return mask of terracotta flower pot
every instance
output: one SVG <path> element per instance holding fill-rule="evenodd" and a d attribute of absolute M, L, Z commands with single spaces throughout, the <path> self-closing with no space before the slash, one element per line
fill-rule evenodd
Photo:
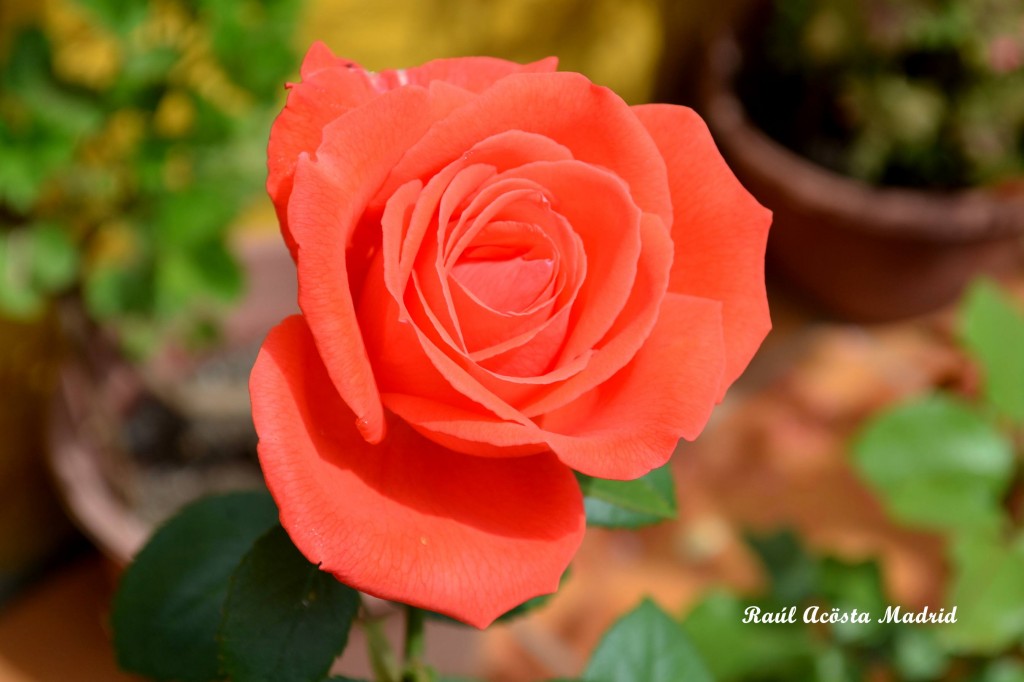
<path fill-rule="evenodd" d="M 210 468 L 168 465 L 142 452 L 127 453 L 126 440 L 151 446 L 162 436 L 167 419 L 204 420 L 199 427 L 215 451 L 219 439 L 232 439 L 240 429 L 248 432 L 229 442 L 255 445 L 255 434 L 251 432 L 247 386 L 249 361 L 266 332 L 283 317 L 297 311 L 294 267 L 283 244 L 275 233 L 268 237 L 254 235 L 243 242 L 238 252 L 248 280 L 248 293 L 223 321 L 223 342 L 218 349 L 198 357 L 166 350 L 140 366 L 129 363 L 91 336 L 79 344 L 87 357 L 70 358 L 61 371 L 60 385 L 52 407 L 49 431 L 51 467 L 61 496 L 71 518 L 117 567 L 125 565 L 148 538 L 155 524 L 184 502 L 219 490 L 259 486 L 261 480 L 255 460 Z M 125 421 L 146 397 L 158 407 L 147 406 L 149 413 L 136 421 L 134 438 L 125 436 Z M 158 405 L 165 402 L 175 408 L 171 415 Z M 223 377 L 225 361 L 236 365 Z"/>
<path fill-rule="evenodd" d="M 981 189 L 946 192 L 876 187 L 831 172 L 781 146 L 751 124 L 732 84 L 745 56 L 732 32 L 725 29 L 710 40 L 700 75 L 698 105 L 726 159 L 745 186 L 775 214 L 768 246 L 769 265 L 827 311 L 858 322 L 891 320 L 931 311 L 955 299 L 968 281 L 982 273 L 994 274 L 1022 263 L 1022 236 L 1024 232 L 1024 194 Z"/>

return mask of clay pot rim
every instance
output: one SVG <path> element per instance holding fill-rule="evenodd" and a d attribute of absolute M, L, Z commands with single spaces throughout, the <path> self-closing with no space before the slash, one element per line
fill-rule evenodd
<path fill-rule="evenodd" d="M 1024 195 L 1007 196 L 987 188 L 971 188 L 959 190 L 933 190 L 877 186 L 833 172 L 795 153 L 769 137 L 751 122 L 732 84 L 741 64 L 742 50 L 733 29 L 726 27 L 711 39 L 700 70 L 698 95 L 701 107 L 717 143 L 731 163 L 742 165 L 758 176 L 772 194 L 787 194 L 812 214 L 844 216 L 843 227 L 885 238 L 945 244 L 967 244 L 1024 235 Z"/>

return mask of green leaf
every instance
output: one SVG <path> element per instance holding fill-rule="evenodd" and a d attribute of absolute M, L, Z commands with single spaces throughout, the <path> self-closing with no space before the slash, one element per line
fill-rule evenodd
<path fill-rule="evenodd" d="M 595 526 L 614 527 L 635 527 L 656 523 L 676 517 L 677 507 L 674 482 L 669 464 L 665 465 L 638 479 L 630 481 L 618 481 L 602 479 L 576 474 L 584 495 L 588 523 Z"/>
<path fill-rule="evenodd" d="M 243 288 L 243 275 L 237 262 L 222 243 L 210 242 L 184 250 L 167 250 L 159 253 L 155 273 L 155 312 L 164 319 L 171 319 L 195 309 L 198 301 L 211 300 L 230 301 L 239 295 Z"/>
<path fill-rule="evenodd" d="M 290 0 L 219 0 L 208 4 L 208 17 L 213 50 L 217 59 L 232 76 L 233 80 L 262 99 L 272 99 L 277 95 L 281 83 L 294 68 L 297 60 L 292 48 L 292 38 L 298 18 L 298 4 Z"/>
<path fill-rule="evenodd" d="M 836 641 L 845 644 L 878 644 L 885 635 L 884 625 L 877 622 L 877 616 L 885 611 L 888 601 L 886 597 L 881 570 L 876 562 L 849 563 L 831 558 L 826 558 L 820 561 L 820 573 L 821 591 L 829 608 L 837 608 L 843 613 L 866 613 L 875 615 L 866 623 L 852 622 L 831 624 L 830 629 Z"/>
<path fill-rule="evenodd" d="M 986 667 L 982 676 L 980 677 L 979 682 L 1024 682 L 1024 664 L 1011 658 L 1004 658 L 992 662 Z"/>
<path fill-rule="evenodd" d="M 141 3 L 136 0 L 76 0 L 81 5 L 106 27 L 118 33 L 123 36 L 143 21 L 147 12 L 148 3 Z"/>
<path fill-rule="evenodd" d="M 0 242 L 0 310 L 17 317 L 31 316 L 40 312 L 46 298 L 70 285 L 78 272 L 79 264 L 78 252 L 68 233 L 53 223 L 36 223 L 4 234 Z"/>
<path fill-rule="evenodd" d="M 957 623 L 943 625 L 940 630 L 941 639 L 946 646 L 956 652 L 979 654 L 994 653 L 1019 640 L 1024 632 L 1024 535 L 1009 545 L 994 535 L 976 534 L 962 536 L 956 539 L 952 551 L 955 570 L 946 603 L 957 606 Z"/>
<path fill-rule="evenodd" d="M 902 677 L 908 680 L 933 680 L 941 678 L 949 666 L 949 657 L 939 641 L 936 628 L 920 627 L 910 627 L 900 624 L 894 631 L 894 646 L 893 659 L 895 667 Z"/>
<path fill-rule="evenodd" d="M 28 319 L 41 313 L 44 301 L 40 293 L 31 280 L 31 261 L 25 258 L 31 251 L 30 245 L 32 238 L 30 230 L 17 230 L 0 235 L 0 313 L 18 319 Z"/>
<path fill-rule="evenodd" d="M 865 678 L 864 672 L 857 670 L 853 662 L 844 650 L 837 646 L 830 646 L 819 651 L 815 657 L 815 674 L 811 677 L 819 682 L 862 682 Z"/>
<path fill-rule="evenodd" d="M 725 592 L 717 591 L 711 593 L 692 609 L 683 622 L 683 627 L 713 678 L 719 682 L 737 681 L 770 674 L 773 679 L 810 679 L 815 648 L 809 629 L 801 624 L 765 624 L 743 623 L 746 607 L 757 605 Z M 783 608 L 779 603 L 758 605 L 764 610 L 776 612 Z"/>
<path fill-rule="evenodd" d="M 781 604 L 791 605 L 805 601 L 817 593 L 820 588 L 820 567 L 818 561 L 807 553 L 796 534 L 789 529 L 771 535 L 757 536 L 747 536 L 746 541 L 759 557 L 770 577 L 771 594 Z"/>
<path fill-rule="evenodd" d="M 87 272 L 84 282 L 85 300 L 90 313 L 98 319 L 105 319 L 129 313 L 149 314 L 152 310 L 154 293 L 153 272 L 143 263 L 118 264 L 100 266 Z"/>
<path fill-rule="evenodd" d="M 1010 443 L 967 405 L 946 396 L 935 396 L 896 408 L 874 419 L 854 444 L 854 460 L 862 475 L 881 493 L 883 502 L 894 518 L 907 523 L 938 529 L 973 530 L 998 528 L 1002 522 L 1000 499 L 1009 484 L 1013 471 L 1013 453 Z"/>
<path fill-rule="evenodd" d="M 588 526 L 609 528 L 634 529 L 663 522 L 665 518 L 655 515 L 634 512 L 594 498 L 584 497 L 584 506 Z"/>
<path fill-rule="evenodd" d="M 112 619 L 117 660 L 123 669 L 158 680 L 175 680 L 179 682 L 208 682 L 218 676 L 217 633 L 231 574 L 256 539 L 277 522 L 278 511 L 266 492 L 248 492 L 206 498 L 187 507 L 158 530 L 124 573 L 113 602 Z"/>
<path fill-rule="evenodd" d="M 31 263 L 34 283 L 42 291 L 48 293 L 56 292 L 72 283 L 78 271 L 80 259 L 78 251 L 68 232 L 57 225 L 50 223 L 36 225 L 31 229 L 32 239 Z"/>
<path fill-rule="evenodd" d="M 360 605 L 358 593 L 309 562 L 294 546 L 284 529 L 278 525 L 260 538 L 239 565 L 232 577 L 220 632 L 220 647 L 223 670 L 233 682 L 316 682 L 326 675 L 333 661 L 345 648 L 351 625 Z"/>
<path fill-rule="evenodd" d="M 184 190 L 168 194 L 161 198 L 155 212 L 156 236 L 161 249 L 178 249 L 189 246 L 198 246 L 223 238 L 236 211 L 234 202 L 226 201 L 220 188 L 193 186 Z"/>
<path fill-rule="evenodd" d="M 962 311 L 962 337 L 967 348 L 979 362 L 984 376 L 986 397 L 999 412 L 1018 422 L 1024 421 L 1024 314 L 1017 305 L 993 283 L 986 281 L 979 281 L 972 286 L 966 298 Z"/>
<path fill-rule="evenodd" d="M 646 599 L 640 606 L 614 624 L 601 641 L 586 669 L 583 679 L 589 682 L 711 682 L 712 679 L 682 627 L 652 602 Z"/>

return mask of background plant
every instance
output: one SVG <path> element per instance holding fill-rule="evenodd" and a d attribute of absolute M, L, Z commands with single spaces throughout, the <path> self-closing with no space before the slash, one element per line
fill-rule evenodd
<path fill-rule="evenodd" d="M 53 0 L 8 7 L 0 16 L 5 37 L 0 54 L 0 315 L 35 317 L 59 296 L 81 303 L 93 319 L 119 331 L 129 350 L 144 351 L 169 329 L 187 337 L 210 333 L 219 305 L 234 298 L 243 286 L 239 267 L 228 246 L 229 226 L 262 189 L 264 143 L 272 116 L 283 95 L 281 85 L 297 60 L 291 46 L 298 5 L 292 0 L 162 0 L 125 3 L 112 0 Z"/>
<path fill-rule="evenodd" d="M 875 622 L 893 602 L 885 587 L 877 561 L 852 562 L 813 553 L 792 533 L 750 538 L 750 545 L 764 565 L 768 581 L 766 593 L 742 596 L 719 590 L 705 597 L 687 616 L 684 625 L 716 680 L 806 680 L 835 681 L 873 679 L 917 681 L 966 680 L 981 682 L 1017 682 L 1024 679 L 1024 529 L 1022 525 L 1024 390 L 1024 315 L 1016 301 L 992 283 L 979 282 L 967 294 L 960 311 L 960 339 L 978 377 L 965 380 L 975 391 L 942 391 L 888 408 L 870 419 L 852 445 L 853 463 L 892 517 L 905 525 L 941 534 L 946 541 L 949 576 L 943 601 L 931 609 L 958 607 L 956 624 L 919 625 Z M 798 616 L 809 605 L 871 612 L 872 623 L 742 625 L 743 609 L 751 603 L 773 613 L 796 604 Z"/>
<path fill-rule="evenodd" d="M 949 187 L 997 183 L 1020 176 L 1024 166 L 1024 5 L 1014 0 L 777 0 L 771 3 L 767 29 L 750 32 L 755 44 L 740 82 L 743 99 L 756 123 L 785 144 L 831 169 L 872 182 L 901 185 Z"/>

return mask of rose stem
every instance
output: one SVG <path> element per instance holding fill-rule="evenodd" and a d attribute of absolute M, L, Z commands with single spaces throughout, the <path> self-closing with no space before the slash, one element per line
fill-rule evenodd
<path fill-rule="evenodd" d="M 405 674 L 402 678 L 403 682 L 429 682 L 432 678 L 422 659 L 425 647 L 425 638 L 424 634 L 425 616 L 424 611 L 412 606 L 406 606 L 406 614 L 404 648 Z"/>
<path fill-rule="evenodd" d="M 371 665 L 377 682 L 400 682 L 400 675 L 397 662 L 391 650 L 390 644 L 381 626 L 382 618 L 367 617 L 361 621 L 367 640 L 367 646 Z"/>

